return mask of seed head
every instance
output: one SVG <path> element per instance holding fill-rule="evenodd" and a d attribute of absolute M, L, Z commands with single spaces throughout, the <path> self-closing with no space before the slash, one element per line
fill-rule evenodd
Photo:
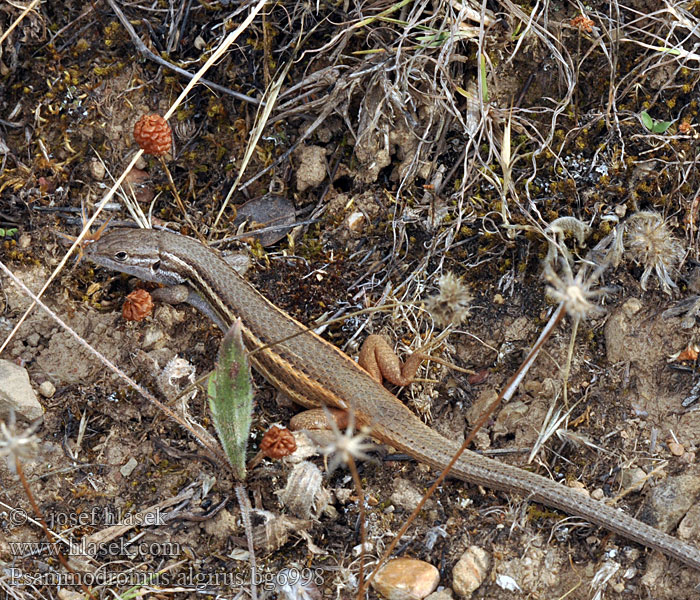
<path fill-rule="evenodd" d="M 37 420 L 22 432 L 18 431 L 16 425 L 16 417 L 14 411 L 11 411 L 7 422 L 0 422 L 0 457 L 6 457 L 8 468 L 13 474 L 16 474 L 16 460 L 28 460 L 33 458 L 37 454 L 39 439 L 35 434 L 36 430 L 40 427 L 41 421 Z"/>
<path fill-rule="evenodd" d="M 164 118 L 157 114 L 148 114 L 141 117 L 134 126 L 133 134 L 136 142 L 146 154 L 150 154 L 160 156 L 169 152 L 172 144 L 172 134 L 170 126 Z"/>
<path fill-rule="evenodd" d="M 644 291 L 649 277 L 653 269 L 658 279 L 664 292 L 670 295 L 673 288 L 677 287 L 671 276 L 671 272 L 677 267 L 684 255 L 684 249 L 682 245 L 673 235 L 660 215 L 652 211 L 641 211 L 631 216 L 625 225 L 625 243 L 631 259 L 645 268 L 640 281 L 641 286 Z"/>
<path fill-rule="evenodd" d="M 333 433 L 333 440 L 321 450 L 324 455 L 332 457 L 329 463 L 328 470 L 330 474 L 342 463 L 349 463 L 351 458 L 361 460 L 371 460 L 371 457 L 364 452 L 373 448 L 373 444 L 366 442 L 367 437 L 362 433 L 354 435 L 355 421 L 354 411 L 350 411 L 350 415 L 348 425 L 344 433 L 341 433 L 335 420 L 329 413 L 326 415 L 328 424 L 330 425 Z M 326 406 L 323 410 L 327 411 Z"/>
<path fill-rule="evenodd" d="M 603 308 L 597 304 L 597 299 L 607 294 L 609 290 L 605 288 L 595 288 L 598 279 L 604 270 L 600 267 L 591 273 L 586 267 L 580 267 L 575 277 L 567 259 L 560 259 L 561 274 L 556 273 L 550 264 L 546 267 L 544 275 L 551 285 L 547 289 L 548 296 L 558 303 L 563 303 L 567 314 L 576 319 L 583 319 L 590 315 L 604 312 Z"/>
<path fill-rule="evenodd" d="M 460 324 L 467 318 L 469 311 L 469 306 L 473 298 L 472 297 L 467 286 L 457 277 L 452 272 L 447 272 L 439 278 L 439 286 L 440 290 L 438 294 L 428 298 L 426 302 L 426 308 L 439 326 L 446 326 L 451 324 L 456 325 Z"/>

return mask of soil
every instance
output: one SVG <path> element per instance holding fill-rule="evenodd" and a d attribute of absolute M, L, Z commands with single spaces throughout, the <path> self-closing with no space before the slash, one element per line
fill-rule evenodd
<path fill-rule="evenodd" d="M 385 334 L 403 355 L 430 345 L 430 353 L 471 371 L 467 374 L 430 361 L 419 373 L 417 383 L 394 392 L 437 432 L 459 441 L 513 375 L 557 306 L 543 275 L 562 217 L 574 217 L 589 226 L 585 237 L 564 229 L 552 268 L 566 281 L 564 262 L 577 272 L 596 262 L 605 292 L 579 322 L 572 311 L 548 341 L 513 399 L 496 410 L 473 444 L 478 450 L 599 497 L 621 497 L 616 506 L 699 547 L 700 413 L 698 402 L 684 402 L 697 382 L 697 325 L 692 311 L 667 311 L 698 294 L 698 59 L 654 51 L 640 44 L 665 39 L 690 52 L 692 45 L 677 32 L 700 20 L 700 4 L 648 16 L 643 2 L 635 2 L 636 29 L 626 21 L 607 22 L 609 4 L 593 2 L 587 15 L 594 22 L 591 32 L 573 22 L 579 13 L 570 4 L 552 3 L 530 25 L 524 16 L 536 9 L 509 3 L 485 2 L 495 20 L 487 28 L 482 69 L 475 38 L 424 40 L 458 22 L 448 2 L 400 8 L 355 30 L 347 26 L 393 6 L 379 1 L 371 5 L 270 4 L 205 77 L 222 87 L 257 99 L 291 61 L 277 100 L 235 195 L 215 222 L 242 164 L 257 114 L 256 104 L 198 85 L 169 120 L 174 132 L 174 148 L 163 158 L 144 156 L 129 175 L 131 193 L 152 223 L 200 239 L 224 240 L 217 248 L 245 255 L 251 266 L 246 276 L 269 299 L 354 357 L 369 333 Z M 39 397 L 44 413 L 37 454 L 21 461 L 31 493 L 54 534 L 90 550 L 72 553 L 74 571 L 114 577 L 89 583 L 97 598 L 126 593 L 139 575 L 139 592 L 149 598 L 233 597 L 249 585 L 249 562 L 235 480 L 193 437 L 101 362 L 43 310 L 33 310 L 0 355 L 28 370 L 34 390 L 49 381 L 56 391 Z M 141 55 L 109 3 L 44 3 L 34 7 L 0 45 L 0 259 L 32 290 L 40 290 L 87 218 L 137 150 L 130 132 L 143 113 L 165 114 L 187 81 Z M 440 586 L 452 587 L 452 568 L 470 545 L 482 546 L 492 558 L 487 576 L 473 598 L 694 598 L 699 573 L 620 537 L 517 496 L 449 480 L 428 500 L 393 554 L 423 559 L 440 570 Z M 250 471 L 245 487 L 253 507 L 260 591 L 281 598 L 355 598 L 361 542 L 358 495 L 346 464 L 329 473 L 319 452 L 300 448 L 314 466 L 295 469 L 302 456 L 265 461 Z M 83 261 L 70 261 L 43 295 L 46 305 L 95 350 L 178 413 L 215 435 L 204 387 L 177 399 L 177 393 L 213 369 L 222 333 L 192 306 L 159 304 L 144 321 L 124 321 L 122 299 L 135 286 L 153 288 Z M 229 1 L 119 6 L 151 51 L 193 73 L 248 13 Z M 366 498 L 366 568 L 373 566 L 437 472 L 378 446 L 372 460 L 357 463 Z M 69 573 L 47 547 L 33 554 L 16 542 L 46 542 L 43 531 L 34 521 L 17 520 L 22 511 L 34 516 L 28 496 L 9 465 L 1 463 L 0 559 L 5 567 L 36 578 L 23 586 L 6 575 L 0 585 L 17 598 L 70 598 L 70 588 L 55 582 Z M 255 373 L 255 408 L 248 452 L 253 456 L 270 425 L 287 423 L 299 409 Z M 8 336 L 32 301 L 4 275 L 0 279 L 0 342 Z M 650 211 L 663 217 L 647 250 L 635 250 L 628 221 Z M 235 208 L 251 201 L 250 214 L 274 215 L 285 235 L 253 236 L 254 215 L 243 226 Z M 572 411 L 528 464 L 552 405 Z M 0 32 L 21 15 L 17 2 L 0 4 Z M 131 221 L 122 195 L 109 208 L 110 225 Z M 469 290 L 448 298 L 443 275 L 453 273 Z M 314 580 L 303 589 L 280 582 L 292 572 Z M 684 490 L 673 504 L 653 500 L 663 490 Z M 478 78 L 484 70 L 488 101 L 480 108 Z M 609 239 L 622 239 L 626 249 L 614 262 Z M 622 37 L 640 42 L 614 42 L 608 36 L 625 22 Z M 162 518 L 156 524 L 142 522 L 150 510 Z M 516 160 L 503 169 L 504 146 Z"/>

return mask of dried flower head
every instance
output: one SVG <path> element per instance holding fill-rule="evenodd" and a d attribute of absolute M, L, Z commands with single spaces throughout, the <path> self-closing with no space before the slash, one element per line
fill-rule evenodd
<path fill-rule="evenodd" d="M 452 272 L 448 272 L 440 277 L 439 282 L 440 290 L 438 294 L 428 298 L 426 302 L 426 308 L 438 325 L 445 326 L 452 324 L 457 326 L 467 318 L 469 311 L 469 306 L 473 298 L 469 292 L 468 287 L 457 277 Z"/>
<path fill-rule="evenodd" d="M 172 143 L 172 132 L 170 127 L 166 120 L 158 114 L 149 114 L 141 117 L 134 126 L 133 134 L 135 140 L 139 146 L 145 153 L 159 156 L 165 154 L 170 150 Z"/>
<path fill-rule="evenodd" d="M 132 321 L 141 321 L 152 314 L 153 310 L 153 300 L 151 294 L 147 291 L 143 289 L 136 289 L 127 296 L 122 307 L 122 315 L 125 320 Z"/>
<path fill-rule="evenodd" d="M 646 290 L 647 281 L 653 269 L 664 291 L 670 295 L 673 288 L 677 287 L 671 276 L 671 272 L 677 267 L 684 255 L 683 245 L 673 235 L 660 214 L 652 211 L 640 211 L 631 216 L 625 224 L 625 245 L 633 261 L 645 268 L 640 281 L 642 289 Z"/>
<path fill-rule="evenodd" d="M 327 422 L 331 427 L 333 434 L 333 440 L 326 446 L 322 449 L 322 453 L 327 456 L 332 455 L 328 468 L 330 474 L 342 463 L 349 463 L 351 459 L 368 460 L 372 459 L 365 451 L 373 448 L 373 444 L 366 442 L 366 436 L 362 434 L 354 435 L 355 420 L 354 416 L 354 412 L 350 411 L 349 421 L 345 432 L 341 433 L 334 419 L 329 415 L 327 415 Z"/>
<path fill-rule="evenodd" d="M 599 267 L 591 273 L 585 266 L 580 268 L 575 277 L 567 259 L 560 259 L 561 274 L 556 273 L 550 264 L 546 266 L 544 276 L 551 285 L 547 288 L 547 295 L 558 303 L 563 303 L 567 314 L 576 319 L 583 319 L 590 315 L 604 312 L 603 308 L 596 303 L 597 299 L 606 295 L 610 291 L 605 288 L 594 289 L 597 282 L 604 269 Z"/>
<path fill-rule="evenodd" d="M 261 441 L 260 448 L 263 454 L 268 457 L 278 459 L 292 454 L 296 449 L 296 442 L 291 431 L 285 428 L 281 428 L 273 425 L 264 435 Z"/>
<path fill-rule="evenodd" d="M 7 457 L 7 466 L 11 473 L 16 474 L 16 461 L 30 459 L 34 457 L 38 450 L 38 444 L 39 440 L 35 433 L 40 426 L 42 421 L 38 420 L 33 423 L 24 431 L 20 433 L 16 428 L 16 417 L 14 411 L 10 411 L 8 422 L 0 422 L 0 456 Z"/>
<path fill-rule="evenodd" d="M 560 255 L 569 262 L 573 262 L 573 258 L 566 245 L 565 240 L 567 234 L 573 237 L 577 246 L 583 246 L 591 231 L 591 227 L 589 225 L 575 217 L 569 216 L 563 216 L 552 221 L 545 230 L 545 236 L 548 242 L 548 251 L 544 261 L 545 268 L 549 266 L 553 269 L 558 255 Z"/>
<path fill-rule="evenodd" d="M 592 32 L 595 25 L 594 21 L 582 15 L 579 15 L 570 20 L 571 26 L 588 33 Z"/>

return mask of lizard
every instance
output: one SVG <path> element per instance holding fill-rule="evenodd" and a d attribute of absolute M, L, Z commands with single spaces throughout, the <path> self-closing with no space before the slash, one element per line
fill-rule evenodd
<path fill-rule="evenodd" d="M 119 228 L 108 231 L 88 246 L 85 255 L 98 265 L 170 286 L 187 286 L 184 300 L 207 315 L 225 332 L 238 317 L 242 322 L 242 333 L 253 367 L 272 384 L 300 405 L 312 408 L 325 406 L 354 412 L 357 425 L 370 428 L 372 437 L 410 455 L 419 461 L 443 469 L 460 446 L 444 437 L 421 421 L 393 394 L 338 348 L 314 333 L 268 300 L 221 258 L 218 253 L 193 239 L 166 231 Z M 628 515 L 622 511 L 540 475 L 466 450 L 452 468 L 451 476 L 492 489 L 522 495 L 528 499 L 585 519 L 610 531 L 672 557 L 700 572 L 700 549 L 661 531 Z"/>

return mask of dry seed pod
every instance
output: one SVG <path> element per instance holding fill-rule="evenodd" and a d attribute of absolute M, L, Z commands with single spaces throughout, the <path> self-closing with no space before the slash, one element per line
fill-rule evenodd
<path fill-rule="evenodd" d="M 150 293 L 143 289 L 136 289 L 127 296 L 122 308 L 122 315 L 125 320 L 134 321 L 141 321 L 152 314 L 153 310 L 153 301 Z"/>
<path fill-rule="evenodd" d="M 329 501 L 329 494 L 322 486 L 322 473 L 316 465 L 305 461 L 296 465 L 289 474 L 286 487 L 278 493 L 280 502 L 293 515 L 299 518 L 308 519 L 313 515 L 318 515 Z"/>
<path fill-rule="evenodd" d="M 141 117 L 134 126 L 133 134 L 136 142 L 145 153 L 158 156 L 166 154 L 170 150 L 172 143 L 172 132 L 168 123 L 160 115 L 154 114 L 149 114 Z"/>
<path fill-rule="evenodd" d="M 278 459 L 292 454 L 296 449 L 296 442 L 293 435 L 288 429 L 272 426 L 264 435 L 260 445 L 260 449 L 264 455 L 270 458 Z"/>
<path fill-rule="evenodd" d="M 257 526 L 253 528 L 253 544 L 256 549 L 271 552 L 276 550 L 283 546 L 288 540 L 290 532 L 299 533 L 308 530 L 312 525 L 311 521 L 298 519 L 281 515 L 274 515 L 265 511 L 263 515 L 267 518 L 264 524 Z"/>

